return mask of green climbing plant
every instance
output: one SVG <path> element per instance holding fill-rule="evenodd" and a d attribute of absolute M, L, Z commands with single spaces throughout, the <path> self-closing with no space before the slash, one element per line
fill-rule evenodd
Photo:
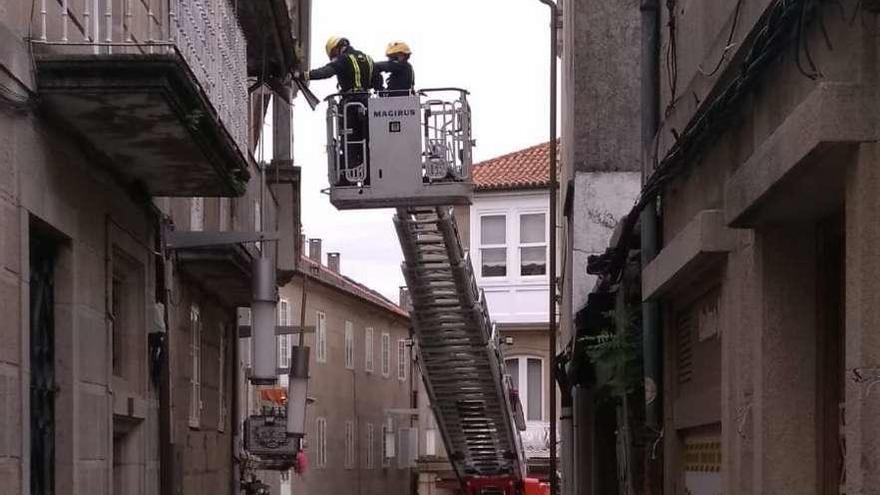
<path fill-rule="evenodd" d="M 619 315 L 612 312 L 609 316 L 612 321 L 620 317 L 624 317 L 628 323 L 625 332 L 618 333 L 611 328 L 596 335 L 582 337 L 584 351 L 588 359 L 593 365 L 596 371 L 596 384 L 598 399 L 608 401 L 617 401 L 624 395 L 637 393 L 642 385 L 641 344 L 641 337 L 640 326 L 636 317 L 629 315 Z"/>

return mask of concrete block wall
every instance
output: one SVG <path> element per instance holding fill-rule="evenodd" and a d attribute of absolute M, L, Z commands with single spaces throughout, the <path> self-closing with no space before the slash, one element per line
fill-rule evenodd
<path fill-rule="evenodd" d="M 722 297 L 720 315 L 722 347 L 722 480 L 724 493 L 821 493 L 822 474 L 816 464 L 822 456 L 819 399 L 824 376 L 836 370 L 822 370 L 821 328 L 817 315 L 830 303 L 819 297 L 817 268 L 827 261 L 817 249 L 817 223 L 840 212 L 845 219 L 845 349 L 844 383 L 846 494 L 870 494 L 880 485 L 880 466 L 875 462 L 880 448 L 877 401 L 865 394 L 871 381 L 854 378 L 853 370 L 864 370 L 867 377 L 880 366 L 880 344 L 874 331 L 878 256 L 876 228 L 878 209 L 877 148 L 863 133 L 847 133 L 853 113 L 827 99 L 820 113 L 801 112 L 802 105 L 828 87 L 846 87 L 858 94 L 862 115 L 875 115 L 875 90 L 878 68 L 873 25 L 846 22 L 836 9 L 824 9 L 825 26 L 835 49 L 829 50 L 816 23 L 808 25 L 804 37 L 823 76 L 816 82 L 802 75 L 788 55 L 771 64 L 752 93 L 745 98 L 727 128 L 695 164 L 663 191 L 663 240 L 670 241 L 703 209 L 723 209 L 732 200 L 730 184 L 755 170 L 760 172 L 746 178 L 768 192 L 756 214 L 733 225 L 733 218 L 726 218 L 729 227 L 736 227 L 736 245 L 721 266 Z M 721 57 L 732 22 L 735 2 L 694 2 L 676 1 L 679 64 L 678 85 L 681 97 L 667 115 L 658 134 L 661 157 L 673 142 L 670 129 L 682 129 L 719 78 L 700 73 L 712 68 Z M 828 152 L 796 159 L 786 177 L 774 177 L 769 171 L 794 154 L 766 150 L 770 144 L 786 151 L 807 140 L 818 126 L 836 131 Z M 771 2 L 743 0 L 734 41 L 740 42 Z M 681 490 L 680 466 L 675 464 L 680 447 L 667 431 L 667 490 Z M 670 102 L 668 75 L 662 67 L 661 114 Z M 696 288 L 676 288 L 676 298 L 697 297 Z M 666 8 L 664 12 L 662 57 L 669 44 Z M 857 16 L 854 2 L 841 2 L 846 13 Z M 811 186 L 810 178 L 821 170 L 825 180 Z M 726 56 L 719 74 L 734 55 L 736 48 Z M 785 187 L 783 197 L 772 196 Z"/>
<path fill-rule="evenodd" d="M 567 228 L 560 230 L 560 249 L 567 249 L 567 254 L 560 255 L 560 270 L 566 283 L 562 289 L 560 321 L 560 342 L 564 345 L 570 340 L 574 314 L 582 308 L 596 280 L 585 272 L 587 256 L 604 252 L 616 222 L 629 210 L 639 189 L 642 158 L 640 131 L 640 20 L 639 1 L 599 2 L 588 0 L 566 0 L 562 5 L 563 21 L 561 75 L 561 113 L 559 223 Z M 567 224 L 561 216 L 569 184 L 573 184 L 572 215 Z"/>

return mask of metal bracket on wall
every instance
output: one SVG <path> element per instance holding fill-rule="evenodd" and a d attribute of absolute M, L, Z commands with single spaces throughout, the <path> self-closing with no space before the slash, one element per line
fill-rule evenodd
<path fill-rule="evenodd" d="M 279 232 L 236 232 L 214 231 L 169 231 L 166 236 L 166 248 L 171 250 L 180 249 L 251 243 L 255 243 L 267 241 L 277 241 L 281 238 Z"/>

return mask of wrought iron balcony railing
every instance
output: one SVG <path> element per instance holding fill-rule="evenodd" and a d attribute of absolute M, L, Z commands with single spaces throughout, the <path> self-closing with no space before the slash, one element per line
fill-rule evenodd
<path fill-rule="evenodd" d="M 39 0 L 39 12 L 35 13 L 34 42 L 53 47 L 51 51 L 59 53 L 106 55 L 117 54 L 139 55 L 168 54 L 180 56 L 192 72 L 219 117 L 242 152 L 246 153 L 248 149 L 247 117 L 248 113 L 246 43 L 233 8 L 227 0 Z"/>

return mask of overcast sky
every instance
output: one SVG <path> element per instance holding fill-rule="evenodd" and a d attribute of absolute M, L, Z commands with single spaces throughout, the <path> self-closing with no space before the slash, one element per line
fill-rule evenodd
<path fill-rule="evenodd" d="M 355 48 L 370 54 L 377 60 L 384 59 L 385 44 L 393 40 L 405 40 L 412 48 L 417 87 L 457 86 L 468 89 L 471 93 L 477 161 L 547 141 L 548 89 L 549 9 L 537 0 L 322 0 L 313 2 L 311 67 L 316 68 L 328 62 L 323 46 L 330 35 L 346 36 Z M 328 187 L 325 145 L 325 103 L 313 113 L 300 96 L 296 101 L 294 115 L 296 164 L 302 167 L 302 221 L 306 237 L 323 239 L 324 263 L 328 252 L 340 252 L 342 273 L 379 291 L 396 303 L 399 286 L 404 284 L 400 268 L 402 257 L 392 220 L 393 210 L 337 211 L 320 191 Z M 335 80 L 313 81 L 309 87 L 321 98 L 335 92 Z"/>

